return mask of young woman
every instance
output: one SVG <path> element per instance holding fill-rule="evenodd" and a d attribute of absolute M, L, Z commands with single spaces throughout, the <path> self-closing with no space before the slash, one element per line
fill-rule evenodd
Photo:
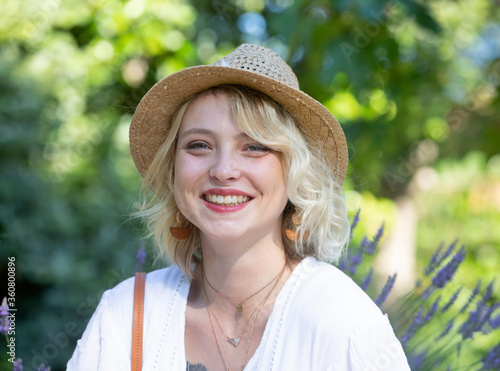
<path fill-rule="evenodd" d="M 146 279 L 142 370 L 409 370 L 405 355 L 386 317 L 354 282 L 329 263 L 337 262 L 348 241 L 349 229 L 346 207 L 341 188 L 347 170 L 347 149 L 342 128 L 326 108 L 300 90 L 294 73 L 280 57 L 264 47 L 245 44 L 213 65 L 187 68 L 160 81 L 143 98 L 133 118 L 130 134 L 132 156 L 153 197 L 141 206 L 140 216 L 145 217 L 159 252 L 174 264 L 170 267 L 149 273 Z M 131 365 L 133 279 L 128 279 L 105 293 L 67 367 L 71 370 L 129 370 Z"/>

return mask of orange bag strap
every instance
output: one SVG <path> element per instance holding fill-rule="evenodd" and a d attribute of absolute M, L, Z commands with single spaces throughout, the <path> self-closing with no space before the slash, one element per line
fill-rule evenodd
<path fill-rule="evenodd" d="M 136 272 L 135 277 L 134 295 L 133 312 L 132 346 L 131 369 L 133 371 L 142 371 L 143 326 L 144 305 L 145 287 L 145 282 L 146 274 L 143 272 Z"/>

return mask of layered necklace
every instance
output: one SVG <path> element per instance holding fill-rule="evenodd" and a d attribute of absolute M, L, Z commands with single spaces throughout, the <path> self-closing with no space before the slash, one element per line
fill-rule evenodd
<path fill-rule="evenodd" d="M 212 317 L 215 319 L 219 326 L 227 341 L 236 348 L 239 344 L 242 337 L 251 321 L 252 323 L 243 362 L 240 370 L 243 371 L 247 361 L 250 346 L 257 318 L 261 311 L 284 274 L 286 266 L 286 261 L 280 273 L 276 276 L 267 284 L 255 293 L 250 296 L 240 303 L 240 304 L 248 300 L 252 297 L 256 295 L 274 282 L 274 284 L 263 300 L 259 303 L 248 319 L 239 336 L 235 337 L 230 337 L 224 330 L 220 321 L 216 315 L 208 299 L 208 296 L 206 291 L 205 282 L 215 291 L 228 300 L 233 303 L 231 299 L 217 290 L 208 282 L 202 264 L 202 287 L 206 302 L 207 302 L 207 310 L 211 326 L 217 345 L 220 354 L 227 371 L 230 371 L 221 346 L 213 321 Z M 238 312 L 242 312 L 237 308 Z"/>
<path fill-rule="evenodd" d="M 285 263 L 281 272 L 276 275 L 271 281 L 254 293 L 249 296 L 243 300 L 239 301 L 236 307 L 237 312 L 242 313 L 244 310 L 244 303 L 258 294 L 273 283 L 278 277 L 282 275 L 285 269 L 286 265 L 286 260 Z M 215 288 L 209 281 L 205 274 L 204 270 L 202 270 L 203 275 L 204 279 L 209 286 L 219 295 L 223 297 L 233 304 L 234 306 L 234 300 L 230 297 L 224 294 Z"/>

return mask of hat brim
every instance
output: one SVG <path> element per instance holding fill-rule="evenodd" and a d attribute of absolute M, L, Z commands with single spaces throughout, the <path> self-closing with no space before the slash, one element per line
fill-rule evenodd
<path fill-rule="evenodd" d="M 347 146 L 344 133 L 339 123 L 326 107 L 305 93 L 286 84 L 246 69 L 218 66 L 196 66 L 186 68 L 163 79 L 153 86 L 143 98 L 139 104 L 133 117 L 129 132 L 131 153 L 139 173 L 144 177 L 157 151 L 164 141 L 168 132 L 172 117 L 178 107 L 191 96 L 197 93 L 219 85 L 244 85 L 262 92 L 281 105 L 294 117 L 309 143 L 320 150 L 334 169 L 339 185 L 343 183 L 347 172 L 348 156 Z"/>

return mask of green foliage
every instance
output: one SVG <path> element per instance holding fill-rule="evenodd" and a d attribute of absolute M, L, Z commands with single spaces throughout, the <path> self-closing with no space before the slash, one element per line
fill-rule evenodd
<path fill-rule="evenodd" d="M 244 41 L 262 43 L 281 53 L 297 72 L 302 89 L 321 101 L 339 117 L 345 129 L 350 151 L 350 176 L 345 188 L 352 194 L 386 197 L 371 202 L 376 216 L 394 207 L 386 201 L 408 192 L 408 186 L 420 168 L 438 163 L 449 167 L 474 149 L 488 164 L 498 151 L 500 136 L 497 119 L 500 115 L 498 87 L 500 69 L 498 45 L 499 8 L 487 0 L 418 2 L 412 1 L 371 1 L 237 0 L 224 1 L 178 0 L 88 0 L 3 0 L 0 27 L 0 242 L 1 253 L 0 270 L 3 277 L 7 256 L 17 256 L 17 299 L 20 304 L 17 350 L 28 370 L 42 357 L 55 370 L 62 369 L 104 289 L 133 274 L 136 253 L 142 233 L 139 223 L 126 222 L 139 193 L 140 179 L 128 154 L 127 132 L 132 112 L 146 91 L 159 79 L 187 66 L 212 62 Z M 480 195 L 481 185 L 471 190 L 423 201 L 441 205 L 437 215 L 430 206 L 419 211 L 430 221 L 420 233 L 421 245 L 434 247 L 440 239 L 440 226 L 466 222 L 469 208 L 476 203 L 463 200 Z M 495 233 L 478 233 L 482 225 L 493 231 L 499 208 L 495 206 L 483 213 L 479 210 L 464 232 L 478 243 L 472 246 L 479 262 L 487 249 L 499 251 Z M 471 273 L 480 274 L 485 265 L 471 262 Z M 6 365 L 2 352 L 0 367 Z"/>

